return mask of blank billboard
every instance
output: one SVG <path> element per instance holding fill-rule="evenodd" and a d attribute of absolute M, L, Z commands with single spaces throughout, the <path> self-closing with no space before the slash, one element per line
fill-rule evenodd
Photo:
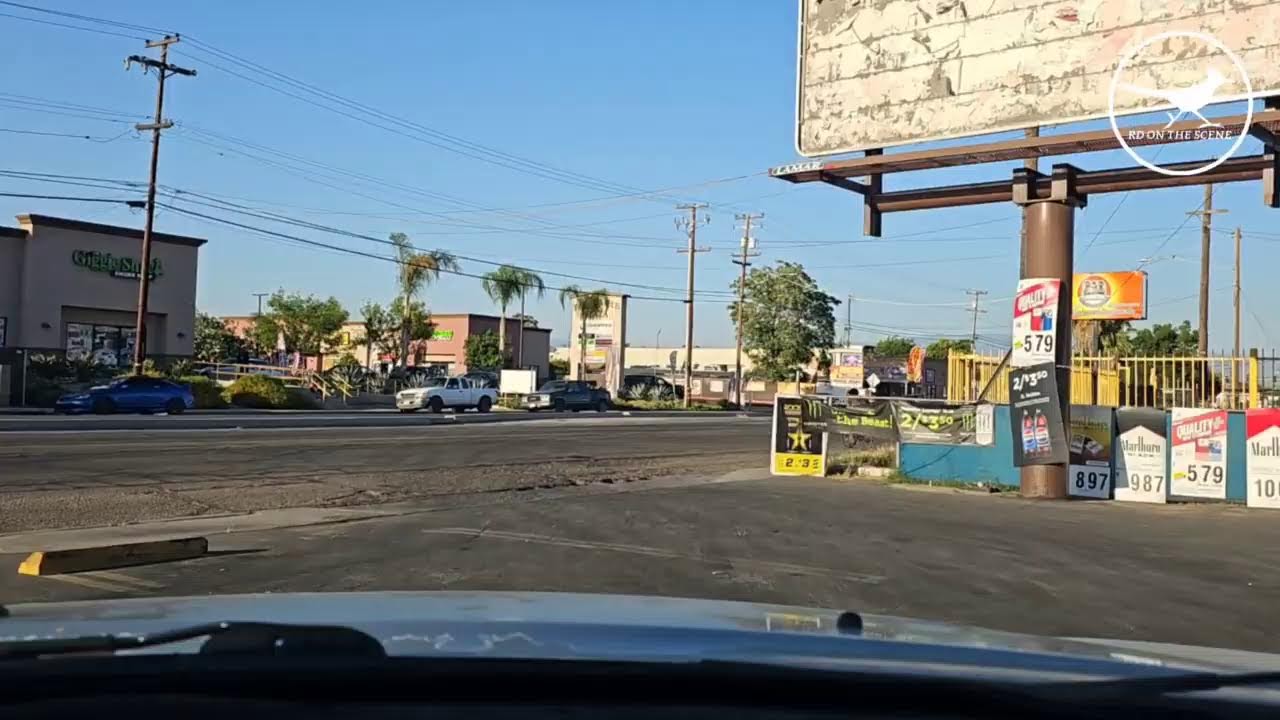
<path fill-rule="evenodd" d="M 1280 4 L 1272 0 L 1199 0 L 1193 3 L 1164 0 L 981 0 L 800 0 L 800 17 L 796 145 L 801 155 L 813 157 L 1107 117 L 1113 77 L 1121 60 L 1133 50 L 1115 98 L 1116 115 L 1178 107 L 1163 90 L 1192 89 L 1221 76 L 1211 95 L 1211 104 L 1247 97 L 1245 80 L 1227 52 L 1183 32 L 1205 33 L 1235 55 L 1252 85 L 1253 96 L 1280 93 Z M 1156 41 L 1138 50 L 1144 41 L 1170 31 L 1181 35 Z"/>

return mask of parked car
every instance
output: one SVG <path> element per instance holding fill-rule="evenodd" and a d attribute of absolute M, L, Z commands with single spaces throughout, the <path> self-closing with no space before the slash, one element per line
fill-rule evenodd
<path fill-rule="evenodd" d="M 404 390 L 396 394 L 396 405 L 401 412 L 407 413 L 425 409 L 438 413 L 447 408 L 451 408 L 457 411 L 473 408 L 482 413 L 490 410 L 497 399 L 497 389 L 476 387 L 467 377 L 450 377 L 442 382 L 432 382 L 429 386 Z"/>
<path fill-rule="evenodd" d="M 87 391 L 65 394 L 56 401 L 54 411 L 61 413 L 73 413 L 90 412 L 101 414 L 120 412 L 165 412 L 169 414 L 179 414 L 194 406 L 194 397 L 189 386 L 158 378 L 144 377 L 130 377 L 116 380 L 107 385 L 91 387 Z"/>
<path fill-rule="evenodd" d="M 662 400 L 682 399 L 684 395 L 683 388 L 671 383 L 664 378 L 653 375 L 626 375 L 619 395 L 624 398 Z"/>
<path fill-rule="evenodd" d="M 536 393 L 525 396 L 524 405 L 532 413 L 544 409 L 551 409 L 557 412 L 568 410 L 576 411 L 593 409 L 603 413 L 609 409 L 611 399 L 608 392 L 581 381 L 552 380 L 542 385 Z"/>

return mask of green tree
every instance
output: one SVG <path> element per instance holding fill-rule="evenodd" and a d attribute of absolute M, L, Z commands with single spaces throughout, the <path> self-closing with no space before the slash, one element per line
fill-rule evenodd
<path fill-rule="evenodd" d="M 499 346 L 505 357 L 507 344 L 506 339 L 506 328 L 507 308 L 516 299 L 520 299 L 521 309 L 519 317 L 523 318 L 525 297 L 531 289 L 540 298 L 545 292 L 545 284 L 537 274 L 525 269 L 509 265 L 503 265 L 483 276 L 482 286 L 487 295 L 500 306 L 501 320 L 499 330 Z"/>
<path fill-rule="evenodd" d="M 397 298 L 392 302 L 388 312 L 388 319 L 393 329 L 392 335 L 397 342 L 396 348 L 388 352 L 398 359 L 402 356 L 398 355 L 400 337 L 407 337 L 409 344 L 405 346 L 407 350 L 417 343 L 431 340 L 435 327 L 429 312 L 421 301 L 411 301 L 407 312 L 405 312 L 404 304 L 401 298 Z"/>
<path fill-rule="evenodd" d="M 609 297 L 607 290 L 599 289 L 587 291 L 573 284 L 560 289 L 559 298 L 562 309 L 570 302 L 576 307 L 581 321 L 579 334 L 580 348 L 580 358 L 578 379 L 585 379 L 585 364 L 587 339 L 586 326 L 587 321 L 603 317 L 608 313 Z"/>
<path fill-rule="evenodd" d="M 1184 321 L 1178 326 L 1168 323 L 1157 324 L 1151 327 L 1127 333 L 1126 343 L 1128 351 L 1141 356 L 1175 356 L 1196 355 L 1198 351 L 1198 331 L 1192 328 L 1189 321 Z"/>
<path fill-rule="evenodd" d="M 464 347 L 465 357 L 468 370 L 496 370 L 503 367 L 505 357 L 499 346 L 499 338 L 493 331 L 489 330 L 482 333 L 467 336 Z"/>
<path fill-rule="evenodd" d="M 926 357 L 932 358 L 945 359 L 952 350 L 958 353 L 971 353 L 975 350 L 971 339 L 953 339 L 941 338 L 926 346 Z"/>
<path fill-rule="evenodd" d="M 362 306 L 361 311 L 364 327 L 363 335 L 355 341 L 366 346 L 366 367 L 372 367 L 372 355 L 375 350 L 381 355 L 386 354 L 391 355 L 398 347 L 398 334 L 399 322 L 392 319 L 389 312 L 379 304 L 368 302 Z"/>
<path fill-rule="evenodd" d="M 256 318 L 252 333 L 253 340 L 261 347 L 277 347 L 277 338 L 282 334 L 284 338 L 286 351 L 317 356 L 322 362 L 324 346 L 338 343 L 340 329 L 348 318 L 348 314 L 337 299 L 332 297 L 322 300 L 316 297 L 278 291 L 268 299 L 266 312 Z"/>
<path fill-rule="evenodd" d="M 199 361 L 219 363 L 232 363 L 239 362 L 243 355 L 247 354 L 247 346 L 244 340 L 231 332 L 219 318 L 203 313 L 197 313 L 193 341 L 194 356 Z"/>
<path fill-rule="evenodd" d="M 755 365 L 754 375 L 765 379 L 782 380 L 793 377 L 796 371 L 804 368 L 817 356 L 829 351 L 835 344 L 834 308 L 841 302 L 820 289 L 799 263 L 780 261 L 773 266 L 754 269 L 747 276 L 744 290 L 743 319 L 743 345 Z M 738 304 L 734 302 L 729 305 L 729 316 L 734 322 L 737 318 Z M 739 284 L 736 280 L 730 285 L 736 294 Z"/>
<path fill-rule="evenodd" d="M 437 279 L 441 271 L 450 272 L 457 271 L 460 266 L 452 254 L 438 250 L 422 252 L 415 248 L 404 233 L 392 233 L 389 239 L 395 245 L 398 264 L 398 295 L 403 307 L 410 311 L 401 317 L 400 330 L 400 342 L 397 355 L 398 361 L 402 367 L 406 363 L 413 327 L 418 320 L 414 314 L 419 307 L 425 308 L 425 304 L 418 304 L 414 302 L 421 291 Z"/>
<path fill-rule="evenodd" d="M 906 357 L 910 351 L 916 344 L 915 339 L 899 336 L 889 336 L 875 343 L 872 352 L 876 357 L 889 358 Z"/>

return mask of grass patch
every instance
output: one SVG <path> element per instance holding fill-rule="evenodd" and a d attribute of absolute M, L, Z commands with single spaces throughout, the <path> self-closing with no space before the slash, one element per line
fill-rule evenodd
<path fill-rule="evenodd" d="M 679 411 L 725 411 L 735 409 L 732 403 L 723 400 L 716 403 L 693 402 L 688 409 L 684 407 L 681 400 L 644 400 L 618 399 L 611 402 L 611 407 L 618 410 L 639 411 L 666 411 L 670 410 Z"/>
<path fill-rule="evenodd" d="M 827 463 L 829 470 L 829 474 L 836 474 L 853 475 L 859 467 L 893 468 L 895 464 L 895 454 L 893 446 L 881 446 L 833 451 L 829 457 Z"/>

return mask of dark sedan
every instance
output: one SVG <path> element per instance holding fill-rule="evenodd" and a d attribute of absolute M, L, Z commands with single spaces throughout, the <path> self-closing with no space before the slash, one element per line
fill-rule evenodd
<path fill-rule="evenodd" d="M 536 392 L 525 397 L 524 406 L 530 411 L 534 412 L 544 409 L 550 409 L 558 412 L 566 410 L 576 411 L 593 409 L 603 413 L 610 408 L 610 396 L 608 392 L 597 388 L 585 382 L 576 381 L 554 380 L 546 383 Z"/>
<path fill-rule="evenodd" d="M 162 379 L 146 377 L 132 377 L 115 380 L 108 385 L 93 387 L 84 392 L 67 394 L 59 398 L 55 404 L 54 411 L 61 413 L 76 413 L 91 412 L 99 414 L 108 414 L 118 412 L 164 412 L 170 414 L 178 414 L 194 406 L 194 396 L 188 386 Z"/>

